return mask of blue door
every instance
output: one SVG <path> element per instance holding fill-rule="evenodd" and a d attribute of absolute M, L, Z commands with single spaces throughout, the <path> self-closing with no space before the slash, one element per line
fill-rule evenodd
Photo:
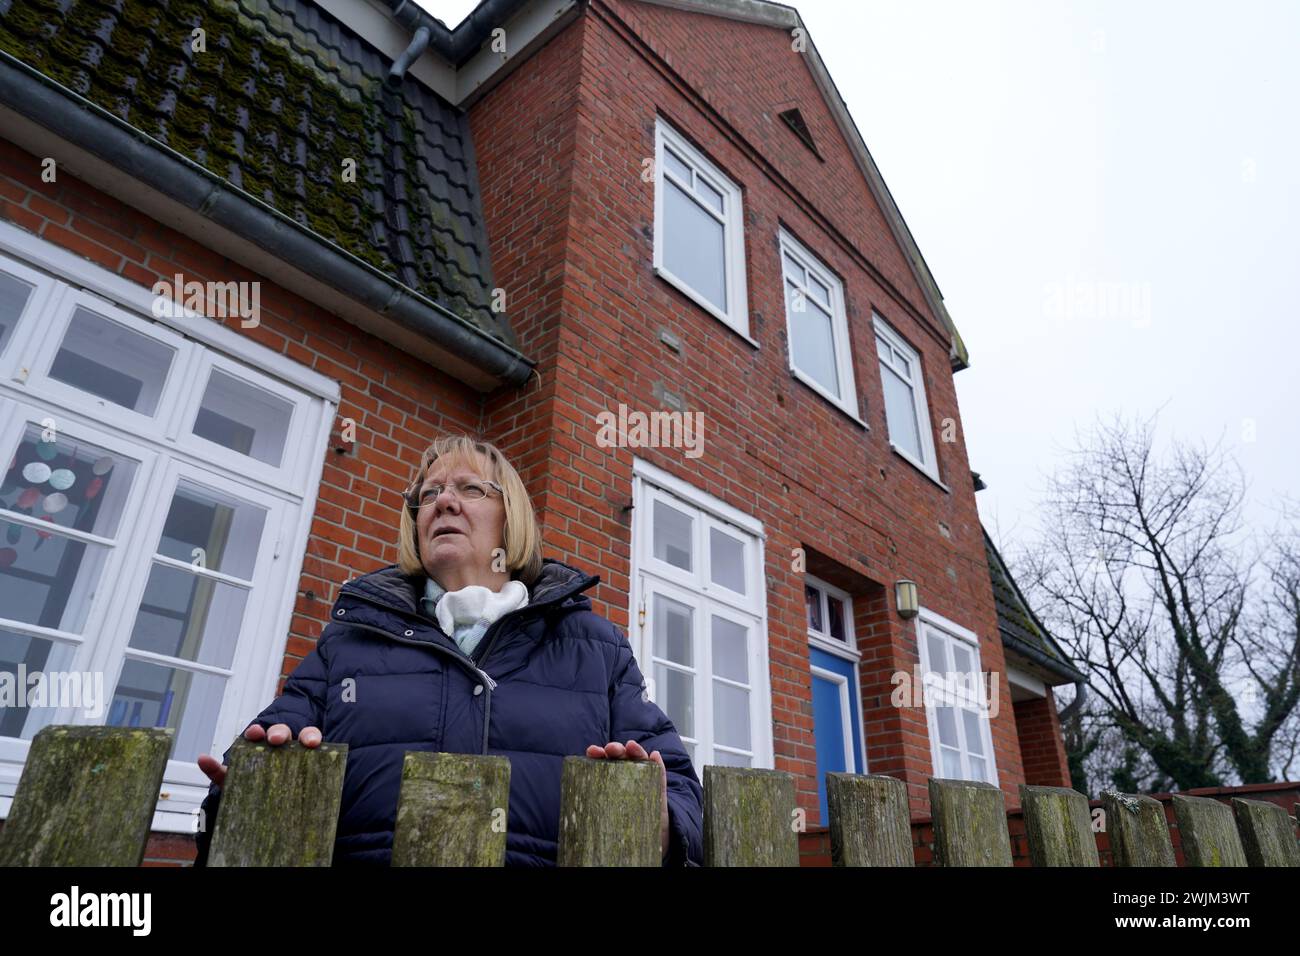
<path fill-rule="evenodd" d="M 824 776 L 828 772 L 864 773 L 862 762 L 861 717 L 859 709 L 854 662 L 810 646 L 815 746 L 817 763 L 817 779 L 821 825 L 830 825 Z"/>

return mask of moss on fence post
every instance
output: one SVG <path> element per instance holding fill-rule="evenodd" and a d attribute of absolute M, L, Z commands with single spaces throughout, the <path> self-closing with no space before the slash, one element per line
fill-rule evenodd
<path fill-rule="evenodd" d="M 174 733 L 171 728 L 135 728 L 68 725 L 54 725 L 43 728 L 33 739 L 7 821 L 0 835 L 0 866 L 137 866 L 141 865 Z"/>
<path fill-rule="evenodd" d="M 508 805 L 511 767 L 508 757 L 436 752 L 407 752 L 404 758 L 391 861 L 392 866 L 499 867 L 505 863 Z"/>
<path fill-rule="evenodd" d="M 1148 796 L 1124 794 L 1113 791 L 1104 791 L 1101 795 L 1114 867 L 1177 867 L 1163 803 Z"/>
<path fill-rule="evenodd" d="M 977 781 L 932 779 L 929 785 L 935 844 L 935 865 L 940 866 L 981 866 L 1004 867 L 1013 866 L 1004 800 L 1000 789 L 988 783 Z"/>
<path fill-rule="evenodd" d="M 1248 865 L 1237 831 L 1232 811 L 1227 805 L 1212 799 L 1174 794 L 1172 802 L 1181 837 L 1181 843 L 1186 864 L 1195 867 L 1244 867 Z"/>
<path fill-rule="evenodd" d="M 907 789 L 902 780 L 888 776 L 827 772 L 826 780 L 832 864 L 837 866 L 858 867 L 915 866 Z"/>
<path fill-rule="evenodd" d="M 297 740 L 277 746 L 240 738 L 234 743 L 209 851 L 209 866 L 327 866 L 331 863 L 348 751 L 346 743 L 322 743 L 316 748 L 305 747 Z"/>
<path fill-rule="evenodd" d="M 658 763 L 647 760 L 606 759 L 572 755 L 566 757 L 562 768 L 561 803 L 557 864 L 564 867 L 637 866 L 661 866 L 662 769 Z"/>
<path fill-rule="evenodd" d="M 1100 863 L 1095 839 L 1093 835 L 1087 797 L 1069 788 L 1021 785 L 1019 789 L 1032 865 L 1036 867 L 1098 867 Z"/>
<path fill-rule="evenodd" d="M 1300 867 L 1300 848 L 1296 836 L 1296 823 L 1281 806 L 1267 801 L 1233 798 L 1231 802 L 1240 839 L 1249 865 L 1253 867 Z"/>
<path fill-rule="evenodd" d="M 712 867 L 762 867 L 799 865 L 798 833 L 802 816 L 797 810 L 793 775 L 784 771 L 705 765 L 704 770 L 704 865 Z"/>

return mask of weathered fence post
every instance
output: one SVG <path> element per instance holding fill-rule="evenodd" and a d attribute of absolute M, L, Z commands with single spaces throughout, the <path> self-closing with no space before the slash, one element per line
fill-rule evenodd
<path fill-rule="evenodd" d="M 1231 809 L 1219 801 L 1202 797 L 1192 797 L 1176 794 L 1171 799 L 1181 835 L 1181 843 L 1187 867 L 1244 867 L 1248 865 L 1237 831 Z"/>
<path fill-rule="evenodd" d="M 1148 796 L 1123 794 L 1105 790 L 1101 795 L 1114 863 L 1115 867 L 1176 867 L 1177 864 L 1162 802 Z"/>
<path fill-rule="evenodd" d="M 940 866 L 1013 866 L 1004 800 L 1000 789 L 986 782 L 930 778 L 929 787 L 935 842 L 935 865 Z"/>
<path fill-rule="evenodd" d="M 799 865 L 798 824 L 800 817 L 796 807 L 794 775 L 784 771 L 704 765 L 704 857 L 706 867 L 762 867 Z"/>
<path fill-rule="evenodd" d="M 231 749 L 229 765 L 215 821 L 208 861 L 210 867 L 263 866 L 327 866 L 331 863 L 348 751 L 347 744 L 322 742 L 317 748 L 307 748 L 297 740 L 276 746 L 239 737 Z"/>
<path fill-rule="evenodd" d="M 1069 788 L 1022 785 L 1019 789 L 1032 865 L 1036 867 L 1096 867 L 1100 865 L 1096 842 L 1092 829 L 1087 797 Z"/>
<path fill-rule="evenodd" d="M 505 860 L 511 762 L 503 756 L 411 751 L 404 756 L 391 859 L 391 866 L 500 867 Z"/>
<path fill-rule="evenodd" d="M 662 808 L 662 770 L 657 763 L 646 760 L 612 760 L 570 755 L 563 763 L 557 863 L 563 867 L 638 866 L 660 866 L 662 862 L 660 835 Z"/>
<path fill-rule="evenodd" d="M 174 733 L 171 728 L 133 728 L 52 724 L 40 730 L 34 738 L 4 827 L 0 834 L 0 866 L 139 866 L 142 861 Z"/>
<path fill-rule="evenodd" d="M 832 862 L 836 866 L 859 867 L 915 866 L 907 789 L 902 780 L 888 776 L 827 772 L 826 782 Z"/>
<path fill-rule="evenodd" d="M 1235 816 L 1239 836 L 1249 865 L 1253 867 L 1300 867 L 1300 846 L 1297 842 L 1295 822 L 1280 805 L 1269 802 L 1233 797 L 1231 804 Z"/>

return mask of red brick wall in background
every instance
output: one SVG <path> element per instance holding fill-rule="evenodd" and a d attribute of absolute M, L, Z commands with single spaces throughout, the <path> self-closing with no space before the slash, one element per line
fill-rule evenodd
<path fill-rule="evenodd" d="M 1070 787 L 1071 783 L 1067 757 L 1054 696 L 1049 692 L 1048 697 L 1014 703 L 1014 711 L 1026 783 L 1033 785 Z"/>

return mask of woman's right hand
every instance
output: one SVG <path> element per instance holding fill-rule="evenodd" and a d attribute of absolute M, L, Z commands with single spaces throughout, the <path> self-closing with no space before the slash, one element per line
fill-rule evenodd
<path fill-rule="evenodd" d="M 253 723 L 243 733 L 244 738 L 251 741 L 260 741 L 264 739 L 273 746 L 279 746 L 293 739 L 292 731 L 286 723 L 273 724 L 269 729 L 265 729 L 259 724 Z M 218 786 L 223 786 L 228 767 L 209 754 L 199 755 L 197 762 L 200 769 Z M 298 740 L 304 747 L 315 748 L 321 744 L 322 732 L 315 726 L 304 727 L 299 735 Z"/>

